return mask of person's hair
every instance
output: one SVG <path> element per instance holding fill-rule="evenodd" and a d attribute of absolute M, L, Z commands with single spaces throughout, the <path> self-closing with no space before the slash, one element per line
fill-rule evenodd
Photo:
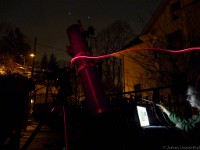
<path fill-rule="evenodd" d="M 190 87 L 191 88 L 193 93 L 190 94 L 195 94 L 196 96 L 196 98 L 195 99 L 199 106 L 200 106 L 200 75 L 199 75 L 196 80 L 193 80 L 187 84 L 187 91 Z"/>
<path fill-rule="evenodd" d="M 189 84 L 187 88 L 188 90 L 189 88 L 192 89 L 193 93 L 194 94 L 198 94 L 198 90 L 196 89 L 195 85 L 191 84 Z"/>
<path fill-rule="evenodd" d="M 196 94 L 200 96 L 200 82 L 199 84 L 200 80 L 200 75 L 199 75 L 196 80 L 192 80 L 192 81 L 188 83 L 187 88 L 189 88 L 189 87 L 193 89 L 195 93 Z"/>
<path fill-rule="evenodd" d="M 194 85 L 195 84 L 191 84 L 187 86 L 189 87 L 187 88 L 191 88 L 193 92 L 192 94 L 195 94 L 197 96 L 195 100 L 198 101 L 199 105 L 200 105 L 200 86 L 196 86 L 196 84 Z"/>

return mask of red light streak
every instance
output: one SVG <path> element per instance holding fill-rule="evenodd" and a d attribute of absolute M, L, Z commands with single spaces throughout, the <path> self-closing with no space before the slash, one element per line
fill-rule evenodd
<path fill-rule="evenodd" d="M 114 56 L 120 55 L 120 53 L 123 53 L 127 51 L 128 53 L 128 51 L 143 50 L 153 50 L 166 52 L 173 53 L 183 53 L 191 51 L 195 51 L 200 50 L 200 47 L 192 47 L 190 48 L 183 49 L 177 50 L 171 50 L 159 48 L 130 48 L 123 50 L 113 53 L 100 56 L 77 56 L 73 58 L 72 57 L 71 64 L 73 68 L 73 66 L 75 61 L 77 61 L 79 59 L 91 59 L 96 60 L 103 59 Z"/>

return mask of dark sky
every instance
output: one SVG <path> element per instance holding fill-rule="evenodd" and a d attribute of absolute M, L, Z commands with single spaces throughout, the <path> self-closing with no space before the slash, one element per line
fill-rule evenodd
<path fill-rule="evenodd" d="M 45 51 L 48 55 L 53 52 L 56 55 L 57 59 L 70 59 L 67 53 L 65 48 L 68 42 L 68 38 L 66 34 L 66 29 L 71 25 L 78 22 L 76 21 L 81 19 L 82 25 L 86 30 L 88 26 L 92 26 L 98 31 L 112 23 L 117 20 L 126 21 L 135 31 L 138 35 L 140 33 L 143 27 L 148 21 L 152 15 L 154 11 L 158 6 L 162 0 L 1 0 L 0 9 L 0 23 L 6 23 L 13 27 L 19 27 L 21 31 L 25 34 L 31 43 L 32 48 L 33 46 L 35 37 L 37 37 L 37 54 L 41 55 L 35 58 L 39 60 L 41 56 Z"/>

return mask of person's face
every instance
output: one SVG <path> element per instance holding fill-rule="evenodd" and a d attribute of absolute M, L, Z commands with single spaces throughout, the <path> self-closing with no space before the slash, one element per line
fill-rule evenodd
<path fill-rule="evenodd" d="M 186 94 L 187 96 L 187 101 L 190 103 L 191 107 L 196 107 L 197 109 L 200 105 L 200 103 L 198 99 L 199 99 L 199 95 L 198 97 L 197 93 L 194 88 L 190 87 L 189 87 Z"/>

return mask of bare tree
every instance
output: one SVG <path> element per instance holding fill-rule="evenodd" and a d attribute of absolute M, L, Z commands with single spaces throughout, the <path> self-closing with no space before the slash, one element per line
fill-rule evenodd
<path fill-rule="evenodd" d="M 49 71 L 54 71 L 58 70 L 59 67 L 58 66 L 57 59 L 53 53 L 50 55 L 50 56 L 48 64 L 48 67 Z"/>
<path fill-rule="evenodd" d="M 94 51 L 96 54 L 101 55 L 115 52 L 123 48 L 130 40 L 135 35 L 133 31 L 129 25 L 124 22 L 120 21 L 115 22 L 104 29 L 96 36 L 96 41 L 95 50 L 97 51 Z M 105 88 L 107 92 L 117 92 L 122 91 L 122 64 L 121 59 L 112 57 L 104 60 L 99 64 L 102 64 L 102 80 Z"/>
<path fill-rule="evenodd" d="M 26 39 L 25 35 L 21 32 L 19 28 L 16 28 L 14 29 L 9 26 L 5 24 L 1 24 L 0 27 L 0 53 L 1 65 L 5 66 L 5 68 L 9 71 L 17 71 L 16 69 L 16 65 L 24 65 L 24 57 L 25 59 L 28 55 L 31 49 L 30 45 L 29 44 L 26 40 Z M 23 55 L 23 59 L 22 57 Z M 7 61 L 8 60 L 10 61 Z M 19 73 L 19 70 L 18 71 Z"/>
<path fill-rule="evenodd" d="M 41 65 L 41 69 L 43 69 L 47 70 L 48 68 L 48 58 L 46 53 L 44 53 L 42 57 L 40 65 Z"/>
<path fill-rule="evenodd" d="M 149 84 L 151 87 L 153 83 L 155 87 L 160 86 L 172 85 L 178 92 L 183 92 L 184 88 L 183 85 L 185 85 L 189 82 L 195 82 L 195 81 L 199 75 L 200 71 L 199 67 L 200 63 L 199 58 L 200 54 L 196 51 L 193 51 L 185 53 L 171 53 L 155 50 L 150 51 L 148 50 L 143 49 L 143 50 L 126 53 L 126 56 L 130 58 L 136 63 L 144 70 L 143 75 L 140 75 L 140 81 L 144 83 L 144 81 L 149 82 L 145 84 Z M 192 33 L 192 31 L 189 36 L 186 37 L 179 33 L 174 33 L 171 40 L 169 36 L 163 37 L 157 37 L 153 44 L 153 47 L 158 48 L 156 47 L 161 47 L 164 49 L 176 50 L 183 49 L 189 47 L 194 47 L 200 43 L 200 39 L 198 42 L 198 37 L 195 38 L 195 36 L 196 32 Z M 192 40 L 193 41 L 188 41 L 188 39 Z M 188 43 L 187 45 L 183 43 Z"/>

